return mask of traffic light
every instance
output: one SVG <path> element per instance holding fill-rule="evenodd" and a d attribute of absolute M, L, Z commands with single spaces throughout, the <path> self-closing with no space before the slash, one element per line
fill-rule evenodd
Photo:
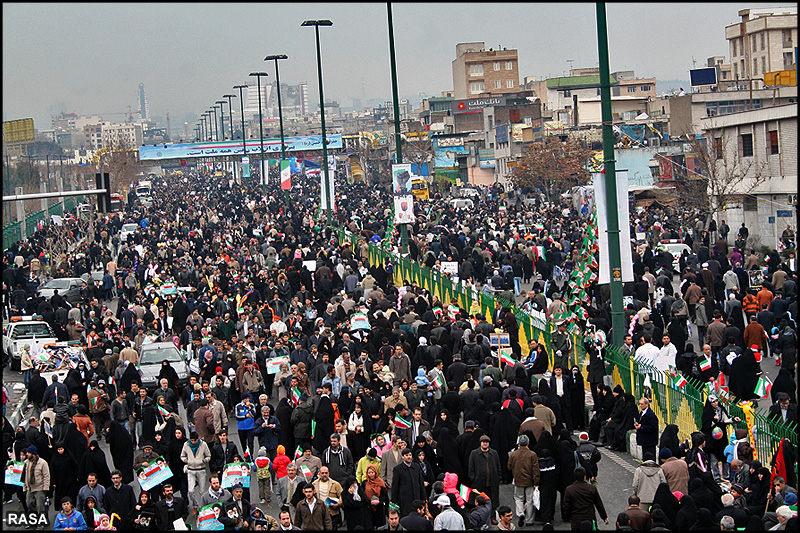
<path fill-rule="evenodd" d="M 105 189 L 106 192 L 102 193 L 97 193 L 97 209 L 99 213 L 111 213 L 111 196 L 110 173 L 105 172 L 95 174 L 96 182 L 96 189 Z"/>

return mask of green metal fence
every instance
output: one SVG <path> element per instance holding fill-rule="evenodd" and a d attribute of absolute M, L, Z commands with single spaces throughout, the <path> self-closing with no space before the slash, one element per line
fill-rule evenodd
<path fill-rule="evenodd" d="M 2 242 L 3 250 L 7 249 L 16 242 L 30 237 L 36 230 L 37 225 L 43 220 L 51 215 L 61 216 L 63 213 L 62 204 L 59 202 L 52 205 L 46 210 L 41 210 L 30 214 L 25 217 L 25 236 L 22 235 L 22 224 L 18 221 L 13 222 L 3 226 L 3 231 Z M 77 204 L 81 202 L 83 197 L 67 197 L 64 202 L 64 209 L 69 212 L 74 209 Z"/>
<path fill-rule="evenodd" d="M 606 348 L 606 374 L 612 376 L 613 382 L 637 397 L 650 394 L 652 408 L 658 416 L 661 431 L 667 424 L 677 424 L 680 438 L 685 439 L 700 428 L 703 409 L 709 392 L 702 384 L 692 378 L 682 387 L 676 387 L 668 375 L 654 367 L 637 362 L 622 353 L 618 347 L 609 344 Z M 519 325 L 520 344 L 524 354 L 528 354 L 528 340 L 533 338 L 546 346 L 552 362 L 550 343 L 551 324 L 549 320 L 543 325 L 511 302 L 502 300 L 484 292 L 452 282 L 449 278 L 380 246 L 369 243 L 369 260 L 372 266 L 385 265 L 387 260 L 393 264 L 395 283 L 415 282 L 437 297 L 446 306 L 454 297 L 470 314 L 483 313 L 490 321 L 496 301 L 512 309 Z M 770 420 L 763 409 L 751 410 L 755 450 L 765 465 L 771 460 L 781 440 L 786 437 L 797 447 L 798 424 Z M 739 417 L 743 420 L 734 424 L 734 428 L 746 428 L 746 415 L 738 400 L 723 390 L 716 393 L 731 417 Z M 582 337 L 577 335 L 573 337 L 574 350 L 569 360 L 581 369 L 586 378 L 587 359 Z M 358 236 L 344 229 L 335 229 L 340 244 L 349 243 L 356 251 L 361 240 Z"/>

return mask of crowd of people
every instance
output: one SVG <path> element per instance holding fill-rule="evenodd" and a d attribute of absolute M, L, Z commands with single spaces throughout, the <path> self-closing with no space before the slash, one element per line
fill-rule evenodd
<path fill-rule="evenodd" d="M 477 210 L 454 210 L 439 196 L 416 205 L 417 221 L 410 227 L 409 257 L 430 268 L 457 261 L 459 281 L 499 296 L 491 317 L 460 307 L 458 301 L 442 301 L 415 283 L 398 283 L 392 263 L 369 264 L 368 243 L 397 247 L 398 235 L 386 235 L 392 197 L 378 188 L 337 182 L 335 222 L 360 237 L 359 246 L 341 245 L 319 209 L 318 185 L 301 179 L 284 200 L 275 186 L 243 185 L 212 175 L 156 179 L 152 207 L 132 204 L 121 214 L 98 217 L 93 235 L 73 230 L 77 245 L 60 257 L 46 256 L 46 227 L 4 253 L 4 316 L 41 314 L 61 340 L 79 341 L 89 361 L 48 384 L 25 352 L 21 358 L 30 410 L 18 428 L 3 421 L 3 441 L 10 458 L 24 462 L 21 486 L 5 484 L 4 503 L 17 497 L 25 511 L 45 512 L 49 501 L 59 508 L 55 529 L 174 529 L 177 518 L 198 523 L 202 508 L 218 505 L 217 518 L 225 529 L 379 530 L 510 529 L 537 524 L 551 530 L 560 500 L 560 518 L 576 530 L 611 521 L 596 486 L 601 446 L 624 452 L 628 431 L 634 431 L 644 459 L 634 475 L 629 507 L 616 516 L 616 529 L 789 528 L 796 515 L 794 444 L 786 438 L 772 463 L 786 464 L 779 477 L 753 457 L 752 443 L 714 395 L 709 396 L 698 430 L 681 443 L 675 424 L 661 430 L 648 398 L 608 385 L 603 342 L 595 342 L 598 330 L 637 360 L 726 388 L 742 400 L 754 400 L 761 365 L 774 358 L 782 368 L 771 389 L 770 417 L 796 422 L 796 351 L 797 279 L 793 255 L 747 251 L 747 230 L 743 227 L 729 248 L 727 231 L 707 228 L 699 213 L 653 207 L 631 216 L 633 229 L 646 231 L 646 244 L 634 252 L 635 282 L 625 284 L 630 332 L 612 332 L 607 285 L 588 288 L 594 302 L 580 328 L 587 333 L 588 364 L 573 365 L 574 338 L 560 322 L 548 347 L 534 341 L 521 347 L 516 316 L 503 300 L 552 317 L 567 305 L 562 294 L 590 222 L 570 204 L 528 206 L 496 187 L 485 191 Z M 144 387 L 138 367 L 142 345 L 155 341 L 172 341 L 191 362 L 187 385 L 165 360 L 152 388 Z M 72 304 L 58 294 L 46 300 L 37 291 L 50 277 L 78 276 L 102 269 L 102 280 L 89 278 Z M 148 490 L 138 490 L 141 471 L 162 460 L 172 475 Z M 683 254 L 674 273 L 672 255 L 656 246 L 664 238 L 681 238 L 694 250 Z M 224 487 L 228 465 L 245 463 L 253 471 L 252 482 Z M 513 361 L 501 360 L 489 337 L 498 330 L 509 333 Z M 122 223 L 140 225 L 124 242 L 118 242 Z M 501 500 L 500 487 L 512 483 L 514 502 Z M 593 404 L 588 417 L 584 381 L 588 382 Z M 99 441 L 109 444 L 111 464 Z"/>

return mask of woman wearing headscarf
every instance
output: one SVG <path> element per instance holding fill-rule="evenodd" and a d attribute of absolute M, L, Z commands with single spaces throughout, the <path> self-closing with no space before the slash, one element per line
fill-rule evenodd
<path fill-rule="evenodd" d="M 691 495 L 683 495 L 679 501 L 679 508 L 674 520 L 673 527 L 672 529 L 676 531 L 688 531 L 698 520 L 698 512 L 697 507 L 693 498 Z"/>
<path fill-rule="evenodd" d="M 556 424 L 552 429 L 555 431 L 560 430 L 563 425 L 564 415 L 561 411 L 561 407 L 556 392 L 552 390 L 547 379 L 542 377 L 539 381 L 538 390 L 539 394 L 545 398 L 545 405 L 553 411 L 556 419 Z"/>
<path fill-rule="evenodd" d="M 291 423 L 292 407 L 289 403 L 288 399 L 284 397 L 284 398 L 278 401 L 275 412 L 275 415 L 280 423 L 281 428 L 279 434 L 279 442 L 283 444 L 287 450 L 295 450 L 293 428 Z"/>
<path fill-rule="evenodd" d="M 488 430 L 490 423 L 490 418 L 485 406 L 484 400 L 479 398 L 470 412 L 466 413 L 464 419 L 467 420 L 472 420 L 476 422 L 479 427 Z"/>
<path fill-rule="evenodd" d="M 450 418 L 448 408 L 444 408 L 440 411 L 432 430 L 432 434 L 435 440 L 440 441 L 439 432 L 444 428 L 448 429 L 450 437 L 453 437 L 459 434 L 457 424 Z"/>
<path fill-rule="evenodd" d="M 713 504 L 708 508 L 715 514 L 723 509 L 721 498 L 723 494 L 723 490 L 722 489 L 711 473 L 706 472 L 706 473 L 701 474 L 700 479 L 704 482 L 705 486 L 710 492 Z"/>
<path fill-rule="evenodd" d="M 678 433 L 679 427 L 675 424 L 668 424 L 664 429 L 661 435 L 659 443 L 659 450 L 669 448 L 675 458 L 681 459 L 686 455 L 680 445 L 680 441 L 678 437 Z"/>
<path fill-rule="evenodd" d="M 424 435 L 418 435 L 414 444 L 413 451 L 416 457 L 417 451 L 422 450 L 425 454 L 425 459 L 432 466 L 434 477 L 434 482 L 440 473 L 439 466 L 437 462 L 438 458 L 432 445 L 428 443 Z"/>
<path fill-rule="evenodd" d="M 625 402 L 620 424 L 615 430 L 614 441 L 613 445 L 608 448 L 612 450 L 621 451 L 626 449 L 625 439 L 628 431 L 634 429 L 634 422 L 638 412 L 637 403 L 633 395 L 625 392 L 624 397 Z"/>
<path fill-rule="evenodd" d="M 79 470 L 79 479 L 84 481 L 89 473 L 96 473 L 98 483 L 105 487 L 111 486 L 111 477 L 106 456 L 96 440 L 92 440 L 89 444 L 89 447 L 83 456 L 80 463 Z"/>
<path fill-rule="evenodd" d="M 176 398 L 182 398 L 178 388 L 179 380 L 177 373 L 174 368 L 172 368 L 167 360 L 163 360 L 157 378 L 157 384 L 163 378 L 168 379 L 168 385 L 175 393 Z"/>
<path fill-rule="evenodd" d="M 554 518 L 558 483 L 558 473 L 556 463 L 549 449 L 545 448 L 535 449 L 539 459 L 540 477 L 540 505 L 536 512 L 536 521 L 547 523 L 552 523 Z M 546 430 L 540 439 L 540 443 L 545 434 L 549 434 Z"/>
<path fill-rule="evenodd" d="M 748 509 L 751 514 L 756 516 L 763 517 L 766 507 L 771 485 L 771 475 L 769 469 L 763 467 L 759 461 L 752 461 L 750 465 L 751 474 L 749 486 L 745 490 L 745 495 L 748 505 Z"/>
<path fill-rule="evenodd" d="M 760 370 L 759 364 L 757 363 L 753 352 L 750 348 L 746 348 L 742 354 L 734 359 L 730 366 L 730 377 L 729 384 L 730 392 L 736 396 L 739 400 L 746 400 L 757 399 L 758 395 L 754 392 L 759 378 L 758 374 Z"/>
<path fill-rule="evenodd" d="M 719 523 L 715 521 L 712 512 L 707 508 L 700 506 L 697 515 L 697 522 L 689 530 L 702 530 L 708 531 L 717 529 L 719 527 Z"/>
<path fill-rule="evenodd" d="M 115 468 L 122 473 L 122 481 L 127 484 L 133 482 L 133 456 L 134 446 L 129 431 L 124 428 L 120 423 L 112 420 L 106 431 L 108 436 L 107 439 L 110 446 L 110 450 Z"/>
<path fill-rule="evenodd" d="M 705 450 L 709 460 L 709 468 L 715 479 L 720 479 L 720 473 L 718 464 L 720 460 L 725 461 L 724 450 L 728 443 L 728 439 L 727 426 L 742 420 L 739 417 L 731 418 L 719 400 L 715 395 L 709 395 L 703 409 L 701 420 L 701 431 L 705 434 L 706 444 Z"/>
<path fill-rule="evenodd" d="M 679 502 L 677 498 L 670 490 L 668 483 L 661 483 L 656 490 L 653 500 L 653 506 L 660 506 L 667 518 L 668 523 L 668 527 L 673 524 L 679 508 Z"/>
<path fill-rule="evenodd" d="M 568 377 L 571 381 L 570 385 L 571 405 L 571 419 L 576 430 L 585 430 L 585 398 L 584 379 L 582 374 L 577 365 L 573 365 Z"/>
<path fill-rule="evenodd" d="M 501 478 L 506 482 L 511 482 L 512 475 L 507 466 L 509 453 L 514 449 L 522 420 L 522 414 L 517 402 L 511 401 L 508 408 L 501 408 L 494 418 L 494 425 L 492 433 L 492 440 L 493 448 L 498 452 L 501 468 Z"/>
<path fill-rule="evenodd" d="M 711 491 L 706 486 L 703 480 L 699 477 L 691 480 L 689 484 L 689 489 L 688 493 L 692 496 L 698 508 L 705 508 L 709 510 L 716 508 Z"/>
<path fill-rule="evenodd" d="M 422 448 L 415 447 L 413 451 L 414 462 L 418 463 L 422 471 L 423 479 L 426 488 L 431 487 L 436 480 L 436 476 L 430 462 L 424 449 Z"/>
<path fill-rule="evenodd" d="M 387 489 L 385 483 L 380 476 L 378 467 L 374 465 L 369 465 L 366 470 L 366 477 L 362 483 L 362 487 L 369 504 L 372 526 L 379 529 L 385 522 L 385 514 L 388 501 Z"/>
<path fill-rule="evenodd" d="M 700 476 L 701 473 L 709 471 L 709 463 L 708 456 L 705 450 L 707 444 L 703 433 L 699 432 L 694 432 L 691 436 L 692 447 L 687 456 L 686 461 L 688 465 L 690 480 Z"/>
<path fill-rule="evenodd" d="M 342 506 L 348 530 L 355 530 L 359 529 L 368 530 L 373 528 L 370 500 L 367 496 L 364 488 L 360 487 L 357 482 L 355 476 L 347 476 L 347 478 L 342 488 Z"/>
<path fill-rule="evenodd" d="M 438 433 L 434 433 L 434 437 L 437 442 L 437 449 L 442 450 L 453 451 L 449 453 L 439 453 L 437 458 L 440 472 L 448 472 L 455 473 L 461 480 L 466 478 L 457 452 L 458 446 L 449 428 L 445 427 L 440 427 Z"/>
<path fill-rule="evenodd" d="M 142 491 L 139 496 L 137 504 L 131 510 L 126 519 L 126 527 L 131 529 L 142 530 L 156 530 L 155 518 L 155 504 L 148 491 Z M 141 521 L 143 515 L 150 515 L 151 518 L 146 527 Z"/>
<path fill-rule="evenodd" d="M 598 385 L 597 400 L 593 408 L 593 414 L 590 420 L 588 433 L 590 441 L 595 442 L 599 441 L 601 430 L 603 426 L 611 415 L 614 405 L 615 399 L 609 386 Z"/>
<path fill-rule="evenodd" d="M 64 384 L 67 386 L 70 396 L 73 394 L 77 394 L 79 398 L 79 403 L 88 407 L 88 400 L 86 394 L 86 386 L 82 384 L 81 375 L 77 368 L 74 368 L 69 370 L 64 380 Z"/>
<path fill-rule="evenodd" d="M 792 372 L 789 368 L 781 367 L 771 389 L 771 398 L 773 403 L 777 402 L 778 393 L 785 392 L 789 395 L 791 403 L 797 403 L 797 383 L 792 376 Z"/>
<path fill-rule="evenodd" d="M 575 453 L 577 446 L 568 429 L 562 428 L 559 435 L 558 446 L 559 484 L 558 489 L 563 499 L 564 492 L 568 486 L 575 482 L 574 471 L 576 462 Z"/>
<path fill-rule="evenodd" d="M 55 451 L 51 459 L 49 466 L 54 475 L 52 476 L 53 494 L 54 501 L 60 502 L 63 497 L 67 496 L 74 498 L 80 487 L 78 479 L 78 466 L 69 454 L 64 442 L 57 442 L 54 447 Z"/>
<path fill-rule="evenodd" d="M 347 427 L 348 431 L 348 447 L 351 451 L 353 456 L 353 460 L 357 463 L 366 453 L 369 443 L 369 430 L 367 424 L 371 424 L 371 420 L 365 418 L 362 401 L 358 400 L 354 404 L 353 412 L 349 415 Z"/>
<path fill-rule="evenodd" d="M 165 458 L 174 476 L 168 482 L 174 487 L 175 494 L 179 489 L 184 499 L 188 499 L 188 476 L 183 468 L 184 464 L 181 458 L 181 454 L 184 444 L 188 441 L 183 428 L 174 428 L 172 432 L 173 437 L 169 440 L 168 447 L 168 456 Z"/>

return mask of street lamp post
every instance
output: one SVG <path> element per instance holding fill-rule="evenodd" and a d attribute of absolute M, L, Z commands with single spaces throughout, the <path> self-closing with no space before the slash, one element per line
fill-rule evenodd
<path fill-rule="evenodd" d="M 223 98 L 228 98 L 230 120 L 231 124 L 230 125 L 231 141 L 234 137 L 234 128 L 232 107 L 231 98 L 235 97 L 235 95 L 229 94 L 224 94 Z M 236 179 L 238 172 L 237 166 L 234 160 L 233 165 L 234 175 L 234 179 Z M 241 183 L 241 180 L 238 181 Z"/>
<path fill-rule="evenodd" d="M 243 107 L 243 89 L 247 88 L 247 85 L 242 84 L 232 87 L 239 90 L 240 107 L 241 115 L 241 125 L 242 147 L 242 157 L 247 156 L 246 143 L 245 129 Z M 243 173 L 242 181 L 244 181 L 244 175 Z"/>
<path fill-rule="evenodd" d="M 329 227 L 331 224 L 331 212 L 333 204 L 331 196 L 330 181 L 328 174 L 327 147 L 327 143 L 325 129 L 325 116 L 324 107 L 323 84 L 321 59 L 319 39 L 319 26 L 331 26 L 334 24 L 329 20 L 307 20 L 301 23 L 301 26 L 314 26 L 315 30 L 316 52 L 317 58 L 321 121 L 322 136 L 323 158 L 323 181 L 325 185 L 327 206 L 327 222 Z"/>
<path fill-rule="evenodd" d="M 274 60 L 275 64 L 277 90 L 279 117 L 279 121 L 281 145 L 281 161 L 286 160 L 286 150 L 283 119 L 282 112 L 281 92 L 280 83 L 278 61 L 281 60 L 288 59 L 288 55 L 281 54 L 279 55 L 269 55 L 265 57 L 265 61 Z M 288 191 L 285 191 L 285 199 L 287 207 L 289 206 Z"/>
<path fill-rule="evenodd" d="M 215 103 L 219 105 L 220 111 L 220 116 L 221 136 L 223 141 L 225 140 L 224 119 L 224 100 L 220 100 Z M 214 106 L 216 109 L 216 105 Z"/>
<path fill-rule="evenodd" d="M 216 105 L 212 105 L 210 112 L 212 113 L 213 119 L 213 134 L 215 138 L 214 140 L 219 141 L 219 125 L 217 121 L 217 115 L 216 111 L 217 109 Z"/>
<path fill-rule="evenodd" d="M 402 141 L 400 129 L 400 121 L 398 93 L 395 52 L 391 3 L 387 3 L 388 26 L 389 38 L 390 58 L 392 81 L 393 100 L 394 122 L 396 153 L 396 158 L 397 164 L 403 164 L 402 149 Z M 401 242 L 401 254 L 408 254 L 408 224 L 400 224 Z"/>
<path fill-rule="evenodd" d="M 264 166 L 263 130 L 263 122 L 261 96 L 261 89 L 260 80 L 262 76 L 268 76 L 268 74 L 264 72 L 252 72 L 249 76 L 256 76 L 258 81 L 258 94 L 259 116 L 260 140 L 260 156 L 261 164 L 259 173 L 262 180 L 262 186 L 265 193 L 266 191 L 267 181 L 267 177 Z"/>

